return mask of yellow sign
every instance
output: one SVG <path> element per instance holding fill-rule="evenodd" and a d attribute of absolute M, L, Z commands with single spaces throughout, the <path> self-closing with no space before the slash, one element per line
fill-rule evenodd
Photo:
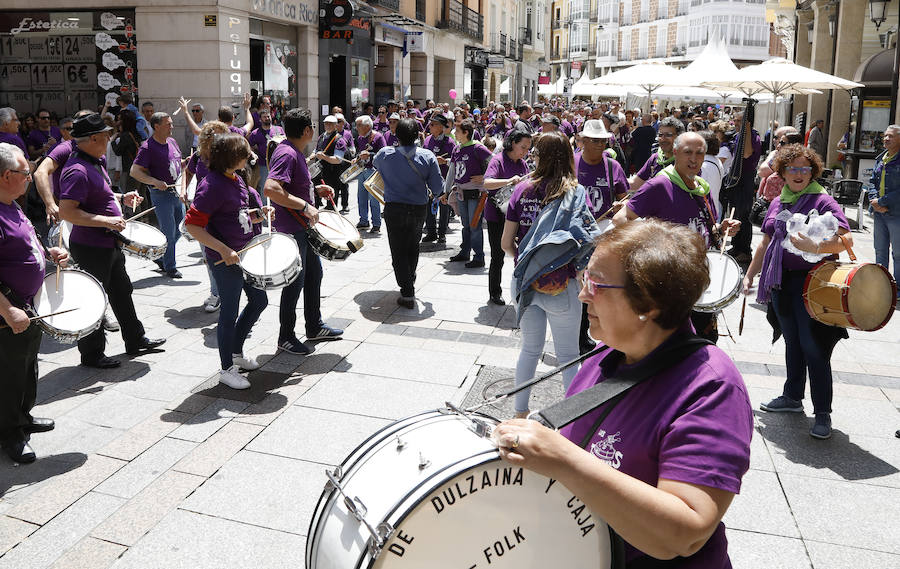
<path fill-rule="evenodd" d="M 209 15 L 204 15 L 204 27 L 217 27 L 217 15 L 213 14 Z"/>
<path fill-rule="evenodd" d="M 889 100 L 867 100 L 862 103 L 865 108 L 890 108 L 891 104 Z"/>

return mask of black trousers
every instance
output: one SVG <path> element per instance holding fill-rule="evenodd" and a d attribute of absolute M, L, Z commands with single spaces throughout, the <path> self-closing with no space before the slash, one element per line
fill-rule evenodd
<path fill-rule="evenodd" d="M 70 249 L 75 261 L 81 269 L 95 277 L 101 284 L 107 293 L 109 304 L 119 322 L 123 339 L 127 350 L 136 347 L 145 334 L 144 328 L 137 316 L 132 298 L 133 287 L 125 267 L 125 256 L 119 247 L 107 248 L 88 246 L 76 243 L 70 243 Z M 104 328 L 101 326 L 98 330 L 79 340 L 78 345 L 82 363 L 94 363 L 104 355 L 106 343 Z"/>
<path fill-rule="evenodd" d="M 716 344 L 719 337 L 717 326 L 717 313 L 709 313 L 696 311 L 692 311 L 690 317 L 692 323 L 698 336 Z"/>
<path fill-rule="evenodd" d="M 425 226 L 426 234 L 431 235 L 445 236 L 448 226 L 450 213 L 451 209 L 449 205 L 439 204 L 437 214 L 433 214 L 429 203 L 427 208 Z"/>
<path fill-rule="evenodd" d="M 38 354 L 42 337 L 42 331 L 36 323 L 32 323 L 24 332 L 15 335 L 9 327 L 0 329 L 0 404 L 0 442 L 21 440 L 25 438 L 23 428 L 31 423 L 32 419 L 30 412 L 35 403 L 38 374 Z"/>
<path fill-rule="evenodd" d="M 491 297 L 498 296 L 502 296 L 502 292 L 501 279 L 505 253 L 501 246 L 501 240 L 505 221 L 487 221 L 488 238 L 490 251 L 489 280 L 489 294 Z"/>
<path fill-rule="evenodd" d="M 727 218 L 731 208 L 735 208 L 734 219 L 741 222 L 740 230 L 732 239 L 732 246 L 735 253 L 751 254 L 752 226 L 750 222 L 750 213 L 754 199 L 755 190 L 753 177 L 755 173 L 744 173 L 738 186 L 723 196 L 722 203 L 723 207 L 722 218 Z"/>
<path fill-rule="evenodd" d="M 396 282 L 400 288 L 401 296 L 408 297 L 414 296 L 415 290 L 414 286 L 419 254 L 419 244 L 422 237 L 427 205 L 417 205 L 389 202 L 384 207 L 382 216 L 387 228 L 388 239 Z"/>

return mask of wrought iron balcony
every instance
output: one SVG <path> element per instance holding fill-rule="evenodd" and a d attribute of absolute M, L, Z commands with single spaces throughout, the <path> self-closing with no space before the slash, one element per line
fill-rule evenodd
<path fill-rule="evenodd" d="M 520 37 L 522 38 L 522 42 L 526 45 L 532 45 L 533 41 L 532 28 L 521 27 L 520 30 Z"/>
<path fill-rule="evenodd" d="M 369 5 L 379 6 L 391 10 L 395 11 L 399 11 L 400 7 L 400 0 L 368 0 Z"/>
<path fill-rule="evenodd" d="M 469 8 L 457 0 L 443 0 L 442 13 L 442 18 L 437 23 L 436 27 L 442 29 L 450 29 L 460 34 L 474 39 L 479 41 L 483 41 L 483 16 L 476 11 Z"/>

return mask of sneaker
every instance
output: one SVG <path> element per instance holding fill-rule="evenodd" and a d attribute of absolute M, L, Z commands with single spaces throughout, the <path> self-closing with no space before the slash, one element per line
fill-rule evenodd
<path fill-rule="evenodd" d="M 258 369 L 260 366 L 256 359 L 251 356 L 244 356 L 243 353 L 232 354 L 233 363 L 239 367 L 240 369 L 250 371 Z"/>
<path fill-rule="evenodd" d="M 350 211 L 348 208 L 344 208 L 340 210 L 340 212 L 342 215 L 346 215 L 350 213 Z"/>
<path fill-rule="evenodd" d="M 216 378 L 218 382 L 237 390 L 247 389 L 252 385 L 244 376 L 240 375 L 239 370 L 237 365 L 232 365 L 230 368 L 219 371 Z"/>
<path fill-rule="evenodd" d="M 767 403 L 760 404 L 760 408 L 765 411 L 772 412 L 794 412 L 803 413 L 803 407 L 802 402 L 794 400 L 782 395 Z"/>
<path fill-rule="evenodd" d="M 184 276 L 182 274 L 179 270 L 175 269 L 173 269 L 165 272 L 166 276 L 173 279 L 180 279 Z"/>
<path fill-rule="evenodd" d="M 278 347 L 279 350 L 298 355 L 307 355 L 312 353 L 313 349 L 304 343 L 296 339 L 287 339 L 279 342 Z"/>
<path fill-rule="evenodd" d="M 438 238 L 437 234 L 433 233 L 428 233 L 430 234 L 425 235 L 421 240 L 422 243 L 426 243 L 435 242 Z"/>
<path fill-rule="evenodd" d="M 485 267 L 485 262 L 483 257 L 481 258 L 476 258 L 464 264 L 466 268 L 481 268 Z"/>
<path fill-rule="evenodd" d="M 373 226 L 370 231 L 371 234 L 379 234 L 381 229 L 381 227 L 379 226 Z"/>
<path fill-rule="evenodd" d="M 214 295 L 210 295 L 203 303 L 203 307 L 204 311 L 208 313 L 212 313 L 220 309 L 220 300 L 218 296 Z"/>
<path fill-rule="evenodd" d="M 439 235 L 436 242 L 439 244 L 446 244 L 446 239 L 445 235 L 441 234 L 443 235 Z"/>
<path fill-rule="evenodd" d="M 829 439 L 832 435 L 831 422 L 830 413 L 815 413 L 815 421 L 814 425 L 810 431 L 811 436 L 818 439 Z"/>
<path fill-rule="evenodd" d="M 402 296 L 397 298 L 397 304 L 405 308 L 410 309 L 414 309 L 416 305 L 414 297 L 406 297 Z"/>
<path fill-rule="evenodd" d="M 343 330 L 331 327 L 323 324 L 316 333 L 312 334 L 307 333 L 307 340 L 339 340 L 343 333 Z"/>
<path fill-rule="evenodd" d="M 449 258 L 450 263 L 451 262 L 465 262 L 469 261 L 469 256 L 468 254 L 464 254 L 460 252 L 460 253 L 457 254 Z"/>
<path fill-rule="evenodd" d="M 109 332 L 115 332 L 120 330 L 120 326 L 114 315 L 110 312 L 106 312 L 103 319 L 102 325 L 104 329 Z"/>
<path fill-rule="evenodd" d="M 370 225 L 368 221 L 360 221 L 356 226 L 356 228 L 361 229 L 369 228 Z"/>

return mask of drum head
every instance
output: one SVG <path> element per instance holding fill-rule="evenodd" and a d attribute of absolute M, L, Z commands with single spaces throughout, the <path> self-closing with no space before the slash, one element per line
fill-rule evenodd
<path fill-rule="evenodd" d="M 322 238 L 330 243 L 336 248 L 348 251 L 347 242 L 360 239 L 359 231 L 351 222 L 341 215 L 333 211 L 319 211 L 319 220 L 322 222 L 314 226 L 315 230 L 319 233 Z"/>
<path fill-rule="evenodd" d="M 297 263 L 299 258 L 299 249 L 293 237 L 279 233 L 257 235 L 249 242 L 247 246 L 272 238 L 271 240 L 247 250 L 241 254 L 240 266 L 243 270 L 256 275 L 272 275 L 280 273 L 288 269 Z"/>
<path fill-rule="evenodd" d="M 67 250 L 69 246 L 69 239 L 73 226 L 71 222 L 61 220 L 49 229 L 47 238 L 50 246 L 61 246 Z"/>
<path fill-rule="evenodd" d="M 715 251 L 710 251 L 706 253 L 709 266 L 710 284 L 694 307 L 698 310 L 712 312 L 716 311 L 731 303 L 739 294 L 743 273 L 737 262 L 729 255 Z"/>
<path fill-rule="evenodd" d="M 876 330 L 884 326 L 893 314 L 897 295 L 896 287 L 889 273 L 881 265 L 873 264 L 864 264 L 856 268 L 850 280 L 847 302 L 850 314 L 854 322 L 859 329 L 867 331 Z"/>
<path fill-rule="evenodd" d="M 132 221 L 127 223 L 125 229 L 121 232 L 123 236 L 141 245 L 156 247 L 162 247 L 166 246 L 166 237 L 161 231 L 154 227 L 145 223 L 137 221 Z"/>
<path fill-rule="evenodd" d="M 52 272 L 45 277 L 41 288 L 34 300 L 34 309 L 39 316 L 76 308 L 77 310 L 43 319 L 44 324 L 59 330 L 74 332 L 86 329 L 103 318 L 107 305 L 107 296 L 102 286 L 93 276 L 80 270 L 67 269 L 60 271 L 58 291 L 56 284 L 56 273 Z"/>

